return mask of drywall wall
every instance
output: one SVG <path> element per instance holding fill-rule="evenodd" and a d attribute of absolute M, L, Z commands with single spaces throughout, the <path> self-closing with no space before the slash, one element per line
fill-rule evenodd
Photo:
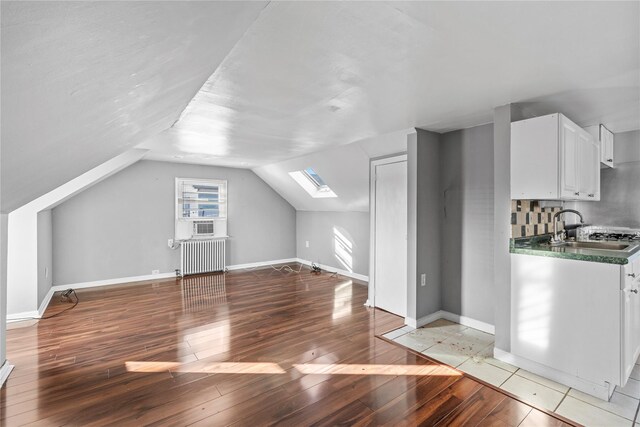
<path fill-rule="evenodd" d="M 295 209 L 250 170 L 150 161 L 144 160 L 129 167 L 70 199 L 53 209 L 53 259 L 54 285 L 61 285 L 151 274 L 154 269 L 163 273 L 170 272 L 179 267 L 179 250 L 168 249 L 167 240 L 174 236 L 174 177 L 224 179 L 228 180 L 228 229 L 227 264 L 232 265 L 296 257 L 295 231 L 296 227 Z"/>
<path fill-rule="evenodd" d="M 493 233 L 493 123 L 443 134 L 440 137 L 440 194 L 442 207 L 440 214 L 442 309 L 449 312 L 467 317 L 493 325 L 494 317 L 493 251 L 487 249 L 493 247 L 494 240 Z"/>
<path fill-rule="evenodd" d="M 614 155 L 616 164 L 634 162 L 640 162 L 640 130 L 635 130 L 633 131 L 615 134 L 614 139 Z"/>
<path fill-rule="evenodd" d="M 7 258 L 8 214 L 2 213 L 0 216 L 0 372 L 1 372 L 6 360 L 6 325 L 7 303 Z M 0 387 L 3 385 L 0 382 Z"/>
<path fill-rule="evenodd" d="M 512 116 L 516 115 L 514 107 L 510 104 L 494 108 L 493 139 L 493 187 L 494 191 L 493 204 L 494 220 L 492 248 L 488 246 L 487 251 L 493 250 L 494 276 L 494 305 L 495 347 L 506 352 L 510 352 L 511 317 L 510 313 L 511 307 L 511 262 L 509 250 L 510 228 L 510 148 Z"/>
<path fill-rule="evenodd" d="M 566 205 L 573 208 L 582 213 L 586 223 L 596 225 L 604 225 L 625 227 L 640 228 L 640 131 L 634 131 L 616 134 L 614 138 L 614 144 L 615 168 L 601 168 L 601 200 L 592 202 L 574 202 Z"/>
<path fill-rule="evenodd" d="M 98 166 L 11 212 L 8 217 L 8 235 L 7 284 L 7 312 L 9 316 L 16 318 L 37 316 L 40 303 L 38 296 L 39 279 L 38 256 L 38 212 L 48 210 L 106 178 L 120 171 L 141 159 L 147 151 L 138 149 L 132 149 Z"/>
<path fill-rule="evenodd" d="M 408 318 L 417 320 L 441 310 L 440 244 L 440 235 L 439 231 L 440 221 L 440 187 L 439 183 L 440 159 L 440 134 L 418 129 L 415 138 L 409 137 L 407 145 L 408 165 L 408 271 L 407 279 L 408 283 Z M 417 286 L 421 281 L 420 274 L 426 274 L 426 286 Z"/>
<path fill-rule="evenodd" d="M 51 210 L 47 210 L 37 213 L 37 285 L 37 305 L 39 308 L 51 288 L 53 281 L 53 258 L 52 253 L 53 249 L 52 226 L 52 219 Z"/>
<path fill-rule="evenodd" d="M 368 212 L 325 212 L 297 211 L 296 220 L 297 257 L 309 261 L 330 266 L 339 269 L 367 276 L 369 275 L 369 255 L 370 233 L 369 224 L 370 220 Z M 309 242 L 309 247 L 306 247 L 306 242 Z"/>

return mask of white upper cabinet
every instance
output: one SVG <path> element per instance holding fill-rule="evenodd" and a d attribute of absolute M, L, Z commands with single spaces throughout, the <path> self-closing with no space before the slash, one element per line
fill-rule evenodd
<path fill-rule="evenodd" d="M 600 200 L 600 148 L 598 142 L 586 131 L 561 114 L 548 115 L 511 123 L 511 199 L 560 200 Z"/>

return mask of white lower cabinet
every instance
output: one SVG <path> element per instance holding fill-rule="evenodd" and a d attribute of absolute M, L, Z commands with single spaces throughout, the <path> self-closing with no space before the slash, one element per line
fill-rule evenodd
<path fill-rule="evenodd" d="M 625 266 L 610 264 L 518 254 L 512 254 L 511 317 L 511 362 L 533 372 L 605 400 L 611 396 L 616 385 L 625 385 L 640 353 L 640 258 Z"/>

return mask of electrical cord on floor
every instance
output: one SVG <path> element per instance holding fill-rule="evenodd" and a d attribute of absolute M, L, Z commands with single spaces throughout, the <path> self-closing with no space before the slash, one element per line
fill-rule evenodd
<path fill-rule="evenodd" d="M 300 264 L 298 271 L 294 269 L 288 265 L 283 265 L 279 267 L 277 267 L 273 265 L 269 265 L 269 267 L 276 271 L 281 272 L 283 271 L 291 273 L 300 273 L 304 265 Z M 258 267 L 253 267 L 243 268 L 243 270 L 247 271 L 251 271 L 264 268 L 263 266 L 256 266 Z"/>
<path fill-rule="evenodd" d="M 70 289 L 65 290 L 61 295 L 60 301 L 62 302 L 69 301 L 70 299 L 70 295 L 73 294 L 75 298 L 75 301 L 72 306 L 65 309 L 57 313 L 47 316 L 42 317 L 41 319 L 48 319 L 61 315 L 61 314 L 74 308 L 78 305 L 79 301 L 79 297 L 77 295 L 75 290 L 70 288 Z"/>
<path fill-rule="evenodd" d="M 312 268 L 311 273 L 316 274 L 318 275 L 322 273 L 322 270 L 320 266 L 314 263 L 312 263 Z M 329 273 L 331 278 L 337 276 L 338 272 L 337 271 L 333 272 L 327 271 L 328 275 Z"/>
<path fill-rule="evenodd" d="M 60 297 L 60 302 L 65 302 L 70 300 L 71 293 L 75 297 L 75 301 L 72 306 L 65 309 L 57 313 L 48 316 L 38 317 L 27 317 L 23 318 L 11 319 L 13 321 L 36 320 L 50 319 L 51 318 L 56 317 L 74 308 L 78 305 L 79 301 L 79 297 L 77 295 L 75 289 L 69 288 L 62 293 Z"/>
<path fill-rule="evenodd" d="M 640 409 L 640 401 L 636 410 L 632 424 L 632 427 L 634 427 L 636 424 L 638 417 L 638 416 Z"/>
<path fill-rule="evenodd" d="M 280 267 L 276 267 L 272 265 L 270 265 L 271 268 L 276 271 L 280 272 L 284 270 L 285 271 L 291 273 L 300 273 L 302 269 L 303 265 L 301 263 L 298 270 L 296 270 L 292 269 L 289 265 L 285 265 Z"/>

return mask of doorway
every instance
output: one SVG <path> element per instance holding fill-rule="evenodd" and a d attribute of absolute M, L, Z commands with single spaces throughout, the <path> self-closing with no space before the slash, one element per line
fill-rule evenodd
<path fill-rule="evenodd" d="M 406 317 L 407 311 L 407 155 L 401 155 L 373 161 L 371 165 L 371 194 L 372 264 L 370 274 L 370 304 L 399 316 Z"/>

